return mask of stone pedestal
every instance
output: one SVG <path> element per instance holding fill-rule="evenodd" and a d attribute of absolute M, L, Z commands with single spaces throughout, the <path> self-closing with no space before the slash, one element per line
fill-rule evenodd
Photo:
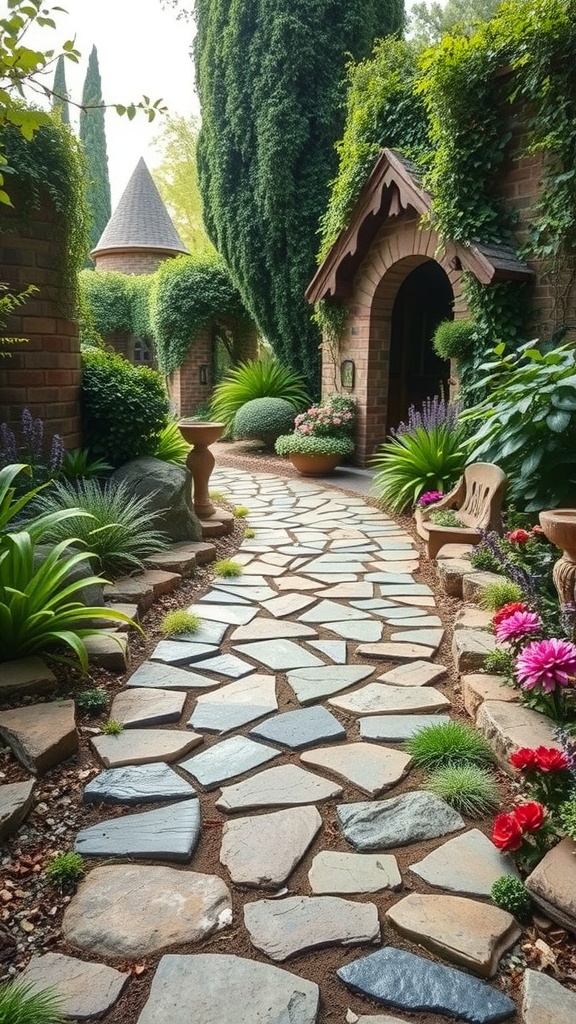
<path fill-rule="evenodd" d="M 191 473 L 193 482 L 193 500 L 194 510 L 200 521 L 205 520 L 215 515 L 216 510 L 209 497 L 209 480 L 215 464 L 215 459 L 208 447 L 221 437 L 225 429 L 225 424 L 185 420 L 180 423 L 180 430 L 185 440 L 193 446 L 187 457 L 187 466 Z"/>

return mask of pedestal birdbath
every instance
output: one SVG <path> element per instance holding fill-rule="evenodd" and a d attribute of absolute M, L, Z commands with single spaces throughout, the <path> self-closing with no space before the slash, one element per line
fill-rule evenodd
<path fill-rule="evenodd" d="M 576 509 L 566 509 L 546 510 L 539 514 L 540 523 L 546 538 L 562 550 L 563 554 L 555 563 L 553 571 L 554 583 L 558 594 L 561 607 L 570 606 L 573 610 L 576 598 Z"/>
<path fill-rule="evenodd" d="M 226 427 L 225 423 L 184 420 L 179 423 L 180 432 L 185 440 L 193 446 L 188 455 L 186 464 L 191 473 L 193 481 L 193 500 L 194 510 L 200 521 L 215 516 L 216 510 L 209 497 L 209 480 L 215 464 L 215 459 L 209 447 L 221 437 Z"/>

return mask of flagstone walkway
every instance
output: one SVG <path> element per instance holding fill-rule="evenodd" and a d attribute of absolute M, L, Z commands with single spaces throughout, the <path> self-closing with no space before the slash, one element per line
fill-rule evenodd
<path fill-rule="evenodd" d="M 444 634 L 432 590 L 413 579 L 419 560 L 412 539 L 388 517 L 362 500 L 309 482 L 219 468 L 210 484 L 251 510 L 246 523 L 256 531 L 240 548 L 241 577 L 218 579 L 192 609 L 203 618 L 200 632 L 161 642 L 115 700 L 110 715 L 126 724 L 120 736 L 96 736 L 92 745 L 106 769 L 86 786 L 84 801 L 101 804 L 102 820 L 77 835 L 76 850 L 105 862 L 89 871 L 64 916 L 65 937 L 88 960 L 135 961 L 175 946 L 205 941 L 197 953 L 163 955 L 137 1024 L 308 1024 L 362 1020 L 392 1024 L 401 1018 L 373 1014 L 424 1010 L 427 1024 L 453 1017 L 472 1022 L 498 1021 L 515 1015 L 515 1004 L 489 982 L 499 958 L 520 936 L 515 920 L 486 901 L 493 880 L 515 870 L 486 837 L 440 799 L 409 782 L 410 760 L 401 743 L 425 722 L 447 721 L 452 707 L 441 687 L 447 670 L 433 661 Z M 85 989 L 109 1013 L 125 977 L 99 964 L 100 980 L 86 977 Z M 52 955 L 33 961 L 25 974 L 97 970 L 96 966 Z M 313 954 L 314 980 L 306 978 L 309 951 L 332 946 L 338 956 L 326 959 L 319 988 L 318 956 Z M 331 996 L 336 985 L 345 993 L 335 1014 Z M 347 1018 L 341 1006 L 357 1008 Z"/>

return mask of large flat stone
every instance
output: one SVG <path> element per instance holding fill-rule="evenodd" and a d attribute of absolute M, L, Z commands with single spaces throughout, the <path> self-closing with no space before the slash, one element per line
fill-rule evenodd
<path fill-rule="evenodd" d="M 496 973 L 500 958 L 521 936 L 522 930 L 512 915 L 494 906 L 456 896 L 411 893 L 386 911 L 386 917 L 401 934 L 434 953 L 484 977 L 491 977 Z"/>
<path fill-rule="evenodd" d="M 381 639 L 383 631 L 383 626 L 381 622 L 369 619 L 350 622 L 346 621 L 331 621 L 325 624 L 324 628 L 346 639 L 354 640 L 369 643 L 375 642 Z"/>
<path fill-rule="evenodd" d="M 238 642 L 258 640 L 292 638 L 315 638 L 319 635 L 314 629 L 299 622 L 283 621 L 257 616 L 248 625 L 237 627 L 231 635 L 230 640 Z"/>
<path fill-rule="evenodd" d="M 552 978 L 538 971 L 525 969 L 523 979 L 523 991 L 522 1014 L 523 1024 L 573 1024 L 576 1019 L 576 993 L 568 989 Z"/>
<path fill-rule="evenodd" d="M 331 698 L 328 702 L 333 706 L 355 714 L 417 714 L 421 712 L 432 712 L 449 708 L 451 703 L 446 696 L 433 687 L 401 687 L 373 682 L 351 693 Z"/>
<path fill-rule="evenodd" d="M 127 728 L 149 725 L 158 725 L 176 721 L 180 719 L 186 699 L 186 693 L 153 688 L 141 689 L 134 688 L 121 691 L 114 699 L 110 712 L 110 718 L 120 722 Z"/>
<path fill-rule="evenodd" d="M 531 709 L 515 703 L 487 700 L 480 707 L 477 714 L 476 725 L 489 742 L 501 767 L 509 773 L 514 774 L 509 762 L 510 754 L 523 747 L 535 748 L 542 745 L 549 748 L 553 747 L 559 749 L 560 745 L 554 734 L 555 725 L 549 718 Z"/>
<path fill-rule="evenodd" d="M 472 719 L 476 719 L 477 712 L 484 701 L 503 701 L 507 703 L 517 703 L 519 698 L 519 691 L 506 683 L 503 676 L 484 673 L 462 675 L 461 680 L 462 693 L 466 710 Z"/>
<path fill-rule="evenodd" d="M 117 735 L 102 735 L 92 738 L 91 743 L 106 768 L 121 767 L 125 765 L 151 764 L 157 762 L 166 762 L 173 763 L 204 741 L 201 735 L 188 731 L 161 729 L 129 729 Z"/>
<path fill-rule="evenodd" d="M 347 658 L 347 646 L 345 640 L 323 640 L 317 641 L 313 640 L 308 642 L 311 647 L 323 654 L 332 662 L 336 664 L 345 665 Z"/>
<path fill-rule="evenodd" d="M 312 704 L 325 697 L 346 689 L 372 674 L 373 668 L 354 665 L 337 667 L 325 666 L 288 671 L 288 683 L 292 688 L 300 704 L 305 705 Z"/>
<path fill-rule="evenodd" d="M 388 685 L 412 687 L 428 685 L 444 677 L 448 669 L 442 665 L 438 665 L 425 661 L 415 661 L 400 665 L 388 671 L 377 677 L 379 681 Z"/>
<path fill-rule="evenodd" d="M 278 618 L 294 614 L 309 606 L 314 603 L 316 597 L 306 596 L 295 593 L 286 593 L 263 602 L 261 605 L 262 609 Z"/>
<path fill-rule="evenodd" d="M 401 742 L 408 739 L 424 728 L 433 725 L 445 724 L 450 721 L 449 715 L 433 715 L 404 714 L 400 715 L 376 715 L 365 718 L 360 718 L 358 723 L 361 738 L 366 740 L 375 741 Z"/>
<path fill-rule="evenodd" d="M 250 735 L 296 750 L 306 748 L 323 741 L 345 739 L 346 731 L 339 721 L 325 708 L 318 706 L 313 706 L 308 708 L 287 712 L 269 719 L 252 729 Z"/>
<path fill-rule="evenodd" d="M 414 661 L 427 658 L 432 658 L 435 652 L 435 648 L 417 643 L 384 642 L 382 643 L 369 643 L 363 644 L 358 647 L 357 652 L 361 656 L 394 661 Z"/>
<path fill-rule="evenodd" d="M 515 1004 L 508 997 L 485 983 L 451 967 L 447 967 L 400 949 L 387 947 L 338 969 L 337 975 L 350 989 L 387 1006 L 409 1011 L 439 1012 L 473 1024 L 488 1024 L 508 1018 L 515 1013 Z"/>
<path fill-rule="evenodd" d="M 387 800 L 337 805 L 337 814 L 342 834 L 353 847 L 361 851 L 371 851 L 391 848 L 438 837 L 464 828 L 465 823 L 460 815 L 441 799 L 426 791 L 413 791 Z"/>
<path fill-rule="evenodd" d="M 261 674 L 254 674 L 210 692 L 199 697 L 189 723 L 192 727 L 201 731 L 214 732 L 222 734 L 276 711 L 278 706 L 276 695 L 275 677 Z"/>
<path fill-rule="evenodd" d="M 275 889 L 283 885 L 302 858 L 321 827 L 322 820 L 316 808 L 311 806 L 301 806 L 256 816 L 235 819 L 224 824 L 220 860 L 227 868 L 233 883 L 256 888 Z"/>
<path fill-rule="evenodd" d="M 223 788 L 221 795 L 216 804 L 217 809 L 229 812 L 267 807 L 293 806 L 320 802 L 341 795 L 342 789 L 339 785 L 330 782 L 293 764 L 286 764 L 265 770 L 241 782 Z"/>
<path fill-rule="evenodd" d="M 150 655 L 151 661 L 160 661 L 170 665 L 190 665 L 207 657 L 217 654 L 219 650 L 219 646 L 212 644 L 194 644 L 183 641 L 173 640 L 164 640 L 159 642 Z"/>
<path fill-rule="evenodd" d="M 484 610 L 475 605 L 464 605 L 457 613 L 454 623 L 454 630 L 466 629 L 479 630 L 490 630 L 494 612 Z"/>
<path fill-rule="evenodd" d="M 273 960 L 282 961 L 300 952 L 332 945 L 346 946 L 379 941 L 380 929 L 377 907 L 371 903 L 358 903 L 331 896 L 316 897 L 296 896 L 277 900 L 262 900 L 244 905 L 244 922 L 253 945 Z"/>
<path fill-rule="evenodd" d="M 292 574 L 279 578 L 275 584 L 278 590 L 282 592 L 295 591 L 298 593 L 302 592 L 319 590 L 317 582 L 302 576 Z"/>
<path fill-rule="evenodd" d="M 260 662 L 273 671 L 285 671 L 298 668 L 302 668 L 322 665 L 321 660 L 299 645 L 290 640 L 282 639 L 275 640 L 265 640 L 234 646 L 234 650 Z"/>
<path fill-rule="evenodd" d="M 227 623 L 215 621 L 207 619 L 206 621 L 202 621 L 197 629 L 192 632 L 186 632 L 175 634 L 170 638 L 176 642 L 186 642 L 195 644 L 214 645 L 219 646 L 223 639 L 229 627 Z"/>
<path fill-rule="evenodd" d="M 214 745 L 180 764 L 181 769 L 192 775 L 206 790 L 214 789 L 227 780 L 252 770 L 279 756 L 278 750 L 242 736 L 235 736 Z"/>
<path fill-rule="evenodd" d="M 84 803 L 138 804 L 187 799 L 195 795 L 192 785 L 183 779 L 166 764 L 159 763 L 147 765 L 132 765 L 105 771 L 90 781 L 84 789 L 83 798 Z"/>
<path fill-rule="evenodd" d="M 383 854 L 365 854 L 343 853 L 335 851 L 322 851 L 314 857 L 308 878 L 312 891 L 317 894 L 350 894 L 369 893 L 400 889 L 403 884 L 395 856 Z"/>
<path fill-rule="evenodd" d="M 0 839 L 4 839 L 16 831 L 29 812 L 33 804 L 33 795 L 34 781 L 30 780 L 0 786 Z"/>
<path fill-rule="evenodd" d="M 249 623 L 257 613 L 257 608 L 247 604 L 242 604 L 234 605 L 224 601 L 219 604 L 199 604 L 190 606 L 187 610 L 191 613 L 197 615 L 204 620 L 213 620 L 231 625 L 240 625 Z"/>
<path fill-rule="evenodd" d="M 349 600 L 353 598 L 358 599 L 369 599 L 373 596 L 373 583 L 360 581 L 358 582 L 337 584 L 327 588 L 322 592 L 322 596 L 328 599 L 333 598 L 337 598 Z"/>
<path fill-rule="evenodd" d="M 106 669 L 112 672 L 122 673 L 126 672 L 130 663 L 130 651 L 127 637 L 122 633 L 111 630 L 102 630 L 98 633 L 85 637 L 84 642 L 88 656 L 89 663 Z"/>
<path fill-rule="evenodd" d="M 576 843 L 566 837 L 548 852 L 524 882 L 534 900 L 544 911 L 546 915 L 563 927 L 576 934 Z"/>
<path fill-rule="evenodd" d="M 358 610 L 346 604 L 340 604 L 332 600 L 321 600 L 315 607 L 303 613 L 300 617 L 301 621 L 306 622 L 311 622 L 325 625 L 331 622 L 347 621 L 369 619 L 370 615 L 369 612 Z"/>
<path fill-rule="evenodd" d="M 157 662 L 144 662 L 129 678 L 126 685 L 131 687 L 179 690 L 188 690 L 218 686 L 220 681 L 204 676 L 194 672 Z"/>
<path fill-rule="evenodd" d="M 436 628 L 412 628 L 396 632 L 391 633 L 391 642 L 396 643 L 417 644 L 421 644 L 427 647 L 431 647 L 436 652 L 442 642 L 444 635 L 444 630 Z M 409 624 L 419 626 L 419 623 L 413 622 Z"/>
<path fill-rule="evenodd" d="M 438 847 L 419 862 L 412 864 L 410 870 L 432 887 L 463 895 L 486 897 L 490 896 L 492 885 L 499 878 L 506 875 L 519 879 L 518 872 L 511 858 L 497 850 L 488 838 L 478 829 L 473 829 L 446 842 Z"/>
<path fill-rule="evenodd" d="M 200 838 L 201 816 L 199 801 L 194 798 L 152 810 L 103 821 L 82 830 L 78 833 L 75 843 L 75 850 L 84 856 L 107 857 L 127 857 L 133 859 L 156 859 L 185 863 L 189 862 Z"/>
<path fill-rule="evenodd" d="M 39 993 L 48 988 L 54 989 L 61 1001 L 61 1012 L 67 1019 L 80 1021 L 98 1019 L 104 1016 L 117 1001 L 129 979 L 129 974 L 120 972 L 106 965 L 87 962 L 58 953 L 47 953 L 42 956 L 33 956 L 29 963 L 18 979 L 23 985 L 30 986 L 31 991 Z"/>
<path fill-rule="evenodd" d="M 94 868 L 86 877 L 64 913 L 63 932 L 70 945 L 93 955 L 134 959 L 156 953 L 177 943 L 197 942 L 230 923 L 232 919 L 230 892 L 224 882 L 215 876 L 179 870 L 164 866 L 136 865 L 114 865 Z"/>
<path fill-rule="evenodd" d="M 237 594 L 230 594 L 223 591 L 219 588 L 210 591 L 198 599 L 201 604 L 205 603 L 221 605 L 227 604 L 230 605 L 249 605 L 250 602 L 244 599 L 239 598 Z"/>
<path fill-rule="evenodd" d="M 200 954 L 195 956 L 169 955 L 163 957 L 156 971 L 148 1000 L 138 1019 L 138 1024 L 189 1024 L 192 1006 L 195 1020 L 202 1024 L 316 1024 L 319 1002 L 319 990 L 317 985 L 273 966 L 230 955 L 218 954 Z"/>
<path fill-rule="evenodd" d="M 405 776 L 411 763 L 411 757 L 404 752 L 361 742 L 332 747 L 319 748 L 302 754 L 301 759 L 304 764 L 319 768 L 347 781 L 369 795 L 374 796 L 393 786 Z"/>
<path fill-rule="evenodd" d="M 5 697 L 14 694 L 28 695 L 33 694 L 42 694 L 54 690 L 57 685 L 57 678 L 40 657 L 31 656 L 25 658 L 0 663 L 0 701 Z"/>
<path fill-rule="evenodd" d="M 238 679 L 251 673 L 255 670 L 251 664 L 232 654 L 227 653 L 204 659 L 197 663 L 197 667 L 203 671 L 209 671 L 234 679 Z"/>
<path fill-rule="evenodd" d="M 463 576 L 462 583 L 462 597 L 465 602 L 476 602 L 478 598 L 480 591 L 486 586 L 493 583 L 503 583 L 504 577 L 500 574 L 472 570 L 467 574 Z"/>
<path fill-rule="evenodd" d="M 461 629 L 454 632 L 452 646 L 452 653 L 457 671 L 462 674 L 476 672 L 483 668 L 486 655 L 494 651 L 497 645 L 494 635 L 484 630 Z"/>
<path fill-rule="evenodd" d="M 16 758 L 30 771 L 34 774 L 42 775 L 50 768 L 75 754 L 78 749 L 78 737 L 75 724 L 73 701 L 69 700 L 21 707 L 0 713 L 0 736 L 12 750 Z"/>

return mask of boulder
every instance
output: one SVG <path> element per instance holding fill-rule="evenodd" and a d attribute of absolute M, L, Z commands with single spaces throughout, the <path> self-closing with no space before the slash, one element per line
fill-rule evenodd
<path fill-rule="evenodd" d="M 117 482 L 126 481 L 129 488 L 136 496 L 149 498 L 151 512 L 160 515 L 155 524 L 156 528 L 164 533 L 173 541 L 202 541 L 202 533 L 200 524 L 193 511 L 191 487 L 191 475 L 187 469 L 150 457 L 142 457 L 131 461 L 123 465 L 112 474 L 111 480 Z"/>

